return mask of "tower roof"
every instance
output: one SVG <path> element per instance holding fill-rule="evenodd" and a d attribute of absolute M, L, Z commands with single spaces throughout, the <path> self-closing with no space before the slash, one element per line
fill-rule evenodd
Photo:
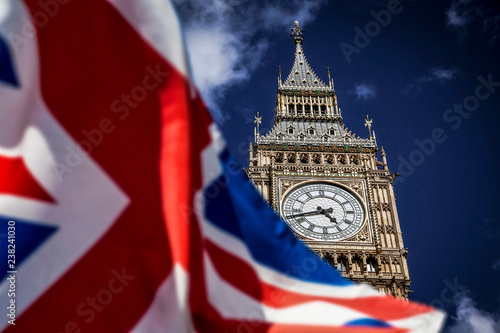
<path fill-rule="evenodd" d="M 303 145 L 326 146 L 337 146 L 345 148 L 350 146 L 365 147 L 376 147 L 375 135 L 371 136 L 371 121 L 367 122 L 370 132 L 370 137 L 366 139 L 361 138 L 350 131 L 343 124 L 341 112 L 338 105 L 330 70 L 327 68 L 328 80 L 326 84 L 318 77 L 309 64 L 305 56 L 302 46 L 304 30 L 300 28 L 298 21 L 297 20 L 291 34 L 295 45 L 295 56 L 292 68 L 286 80 L 282 83 L 282 72 L 280 66 L 278 72 L 278 87 L 275 110 L 274 127 L 266 134 L 261 136 L 259 131 L 260 115 L 256 117 L 255 139 L 257 143 L 292 145 L 297 149 Z"/>
<path fill-rule="evenodd" d="M 282 84 L 282 88 L 300 89 L 309 90 L 321 90 L 329 88 L 316 74 L 309 64 L 304 53 L 302 46 L 303 37 L 302 34 L 303 31 L 300 27 L 298 21 L 295 21 L 295 28 L 292 29 L 294 38 L 294 43 L 296 46 L 294 59 L 294 63 L 288 76 L 284 83 Z"/>

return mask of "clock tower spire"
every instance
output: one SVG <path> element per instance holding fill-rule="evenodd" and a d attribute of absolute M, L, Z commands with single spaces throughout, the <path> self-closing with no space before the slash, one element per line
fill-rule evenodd
<path fill-rule="evenodd" d="M 278 73 L 278 84 L 274 114 L 274 127 L 267 133 L 262 133 L 256 128 L 254 141 L 250 148 L 249 166 L 247 173 L 264 198 L 282 217 L 295 235 L 325 260 L 347 277 L 355 281 L 372 284 L 383 292 L 407 299 L 410 282 L 406 259 L 407 251 L 404 247 L 392 183 L 396 176 L 389 171 L 385 152 L 382 148 L 382 163 L 377 159 L 378 147 L 372 127 L 372 120 L 367 116 L 365 123 L 369 133 L 368 137 L 360 137 L 347 128 L 343 122 L 333 82 L 332 73 L 327 69 L 328 83 L 323 82 L 308 63 L 303 47 L 304 31 L 296 20 L 291 34 L 295 47 L 294 62 L 286 79 L 282 81 L 281 66 Z M 261 115 L 256 116 L 256 126 L 261 123 Z"/>
<path fill-rule="evenodd" d="M 302 45 L 304 39 L 303 34 L 304 30 L 300 28 L 298 21 L 295 21 L 295 27 L 291 29 L 295 47 L 294 62 L 287 78 L 284 83 L 279 85 L 277 96 L 277 102 L 275 112 L 275 121 L 291 119 L 307 119 L 311 120 L 324 119 L 335 120 L 341 122 L 341 118 L 337 103 L 337 99 L 330 76 L 331 74 L 328 68 L 329 82 L 328 86 L 321 80 L 309 64 L 304 53 Z"/>

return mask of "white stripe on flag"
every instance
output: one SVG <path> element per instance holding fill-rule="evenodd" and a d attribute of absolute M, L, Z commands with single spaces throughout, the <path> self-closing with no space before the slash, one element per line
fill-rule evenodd
<path fill-rule="evenodd" d="M 221 278 L 216 271 L 208 255 L 204 254 L 205 271 L 207 282 L 207 290 L 209 301 L 218 311 L 220 315 L 227 319 L 235 319 L 247 321 L 273 322 L 277 323 L 296 324 L 331 325 L 335 325 L 339 326 L 351 321 L 369 318 L 364 314 L 348 308 L 320 301 L 314 301 L 279 309 L 264 305 L 257 300 L 250 297 L 228 283 Z"/>
<path fill-rule="evenodd" d="M 118 10 L 143 39 L 149 43 L 151 47 L 159 53 L 190 81 L 189 69 L 185 51 L 183 37 L 178 18 L 172 4 L 167 0 L 106 0 L 110 3 Z"/>
<path fill-rule="evenodd" d="M 221 163 L 219 159 L 219 154 L 224 150 L 226 146 L 222 136 L 216 125 L 212 123 L 208 128 L 209 133 L 211 138 L 210 144 L 202 151 L 201 156 L 201 164 L 202 172 L 203 188 L 208 186 L 222 174 Z"/>
<path fill-rule="evenodd" d="M 404 319 L 399 320 L 389 321 L 388 323 L 396 327 L 401 328 L 405 328 L 410 329 L 410 333 L 421 333 L 436 332 L 440 332 L 445 320 L 446 315 L 443 311 L 435 309 L 434 311 L 424 314 L 419 315 Z"/>

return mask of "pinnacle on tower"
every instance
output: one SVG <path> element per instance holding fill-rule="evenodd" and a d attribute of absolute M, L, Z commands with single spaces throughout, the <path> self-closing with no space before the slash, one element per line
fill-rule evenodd
<path fill-rule="evenodd" d="M 275 113 L 275 121 L 282 119 L 297 119 L 317 121 L 332 120 L 342 122 L 337 102 L 336 94 L 333 87 L 333 81 L 331 78 L 331 74 L 328 69 L 329 80 L 327 84 L 319 78 L 308 62 L 306 58 L 302 47 L 304 30 L 300 27 L 299 22 L 295 20 L 295 26 L 291 29 L 295 47 L 294 62 L 289 74 L 286 79 L 282 80 L 281 66 L 278 73 L 278 91 L 276 108 Z"/>
<path fill-rule="evenodd" d="M 318 90 L 324 91 L 330 88 L 318 77 L 306 59 L 302 46 L 303 37 L 302 33 L 306 30 L 300 28 L 298 21 L 295 21 L 295 27 L 291 29 L 293 33 L 290 35 L 294 37 L 294 43 L 296 47 L 294 58 L 294 63 L 289 75 L 283 85 L 292 89 L 294 88 L 298 88 L 310 90 Z"/>
<path fill-rule="evenodd" d="M 306 31 L 302 29 L 301 29 L 298 21 L 295 21 L 294 23 L 295 27 L 291 29 L 292 33 L 293 34 L 289 35 L 294 37 L 294 44 L 301 44 L 303 39 L 302 33 Z"/>

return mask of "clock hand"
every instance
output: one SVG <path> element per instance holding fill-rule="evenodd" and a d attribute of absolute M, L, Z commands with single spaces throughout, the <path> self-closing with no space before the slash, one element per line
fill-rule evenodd
<path fill-rule="evenodd" d="M 323 212 L 321 213 L 326 216 L 326 217 L 330 219 L 331 222 L 337 224 L 336 218 L 333 217 L 326 212 L 326 210 Z"/>
<path fill-rule="evenodd" d="M 286 216 L 288 218 L 304 216 L 306 216 L 320 214 L 321 214 L 322 211 L 313 211 L 309 212 L 302 213 Z"/>
<path fill-rule="evenodd" d="M 314 211 L 302 213 L 286 216 L 288 218 L 289 218 L 314 215 L 318 214 L 331 213 L 333 212 L 333 208 L 325 209 L 323 209 L 319 206 L 318 206 L 316 211 Z"/>

